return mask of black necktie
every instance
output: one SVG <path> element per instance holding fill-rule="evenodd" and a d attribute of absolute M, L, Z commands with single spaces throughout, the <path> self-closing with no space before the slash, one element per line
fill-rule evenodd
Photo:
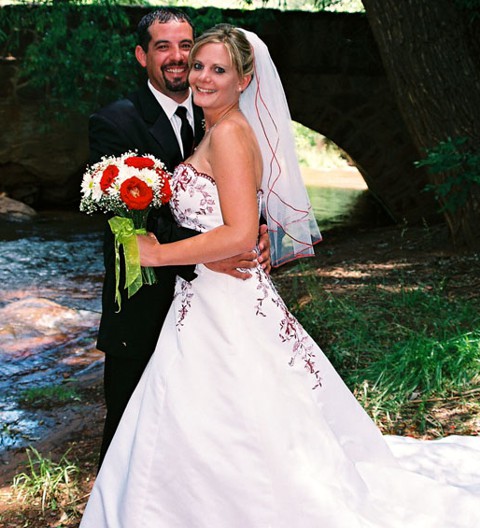
<path fill-rule="evenodd" d="M 182 106 L 178 106 L 176 111 L 176 115 L 180 118 L 182 122 L 181 127 L 181 136 L 183 148 L 184 159 L 188 158 L 191 154 L 193 149 L 193 145 L 194 137 L 193 130 L 187 118 L 187 109 Z"/>

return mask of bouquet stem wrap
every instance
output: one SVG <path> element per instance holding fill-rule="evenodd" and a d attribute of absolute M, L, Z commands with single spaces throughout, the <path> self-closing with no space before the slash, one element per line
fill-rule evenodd
<path fill-rule="evenodd" d="M 120 247 L 123 247 L 125 267 L 125 287 L 128 293 L 128 299 L 140 289 L 143 284 L 153 284 L 157 281 L 153 267 L 140 267 L 140 259 L 136 235 L 148 233 L 144 227 L 136 228 L 133 219 L 118 216 L 114 216 L 109 220 L 109 224 L 114 235 L 115 243 L 115 265 L 116 287 L 115 298 L 118 305 L 118 311 L 121 311 L 121 295 L 119 287 L 120 283 Z"/>

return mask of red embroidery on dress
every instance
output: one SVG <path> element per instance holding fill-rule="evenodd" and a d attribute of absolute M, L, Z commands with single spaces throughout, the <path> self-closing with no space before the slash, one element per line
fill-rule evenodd
<path fill-rule="evenodd" d="M 184 325 L 184 321 L 191 307 L 191 300 L 194 295 L 191 291 L 192 285 L 190 282 L 180 278 L 177 278 L 177 289 L 174 298 L 181 297 L 180 302 L 180 307 L 178 310 L 178 314 L 176 323 L 176 327 L 180 330 Z"/>
<path fill-rule="evenodd" d="M 214 179 L 209 175 L 205 173 L 201 172 L 200 172 L 192 165 L 188 163 L 184 163 L 183 165 L 190 167 L 192 170 L 196 175 L 196 176 L 200 176 L 205 178 L 209 180 L 215 185 L 216 185 L 216 183 Z"/>
<path fill-rule="evenodd" d="M 293 340 L 293 354 L 288 364 L 292 367 L 299 356 L 304 361 L 304 365 L 310 374 L 314 375 L 316 382 L 313 389 L 321 386 L 321 379 L 319 371 L 315 365 L 315 355 L 313 351 L 314 344 L 311 338 L 306 332 L 298 321 L 290 312 L 282 299 L 278 294 L 274 285 L 270 277 L 261 269 L 257 267 L 256 272 L 258 283 L 257 289 L 262 291 L 263 296 L 257 300 L 256 309 L 256 315 L 267 316 L 262 310 L 264 301 L 268 298 L 269 291 L 273 292 L 272 301 L 283 313 L 283 317 L 280 321 L 280 329 L 279 336 L 282 342 L 288 342 Z"/>
<path fill-rule="evenodd" d="M 211 182 L 215 185 L 215 181 L 209 176 L 196 170 L 191 164 L 182 164 L 176 169 L 172 185 L 172 198 L 170 201 L 170 207 L 177 222 L 184 227 L 188 227 L 197 231 L 205 231 L 207 228 L 201 219 L 213 214 L 216 203 L 215 199 L 207 189 Z M 195 197 L 199 203 L 194 205 L 195 209 L 191 207 L 187 208 L 184 203 L 180 204 L 181 194 L 186 194 L 191 198 Z"/>
<path fill-rule="evenodd" d="M 262 279 L 267 276 L 258 268 L 256 270 L 257 281 L 258 280 L 257 288 L 261 293 L 261 297 L 257 298 L 257 304 L 255 305 L 256 309 L 256 315 L 261 315 L 262 317 L 266 317 L 266 314 L 262 311 L 263 306 L 263 302 L 268 298 L 269 285 Z"/>
<path fill-rule="evenodd" d="M 313 389 L 321 386 L 321 379 L 320 374 L 315 365 L 315 355 L 313 352 L 314 345 L 312 340 L 294 316 L 290 312 L 281 298 L 277 297 L 272 301 L 283 311 L 284 317 L 280 322 L 280 331 L 279 335 L 284 343 L 293 339 L 293 354 L 289 362 L 290 367 L 294 365 L 297 358 L 300 357 L 304 362 L 305 367 L 316 379 L 316 383 Z"/>

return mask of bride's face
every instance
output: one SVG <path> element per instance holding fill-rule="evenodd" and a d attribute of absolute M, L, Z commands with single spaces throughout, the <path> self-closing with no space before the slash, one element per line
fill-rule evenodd
<path fill-rule="evenodd" d="M 237 71 L 233 65 L 229 54 L 224 44 L 220 43 L 207 43 L 199 48 L 193 60 L 191 70 L 189 76 L 189 82 L 192 89 L 195 104 L 205 109 L 219 110 L 237 103 L 241 92 L 248 83 L 248 79 L 240 77 Z"/>

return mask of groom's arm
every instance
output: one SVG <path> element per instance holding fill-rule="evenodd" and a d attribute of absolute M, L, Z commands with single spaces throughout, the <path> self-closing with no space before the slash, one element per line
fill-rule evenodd
<path fill-rule="evenodd" d="M 108 118 L 100 113 L 93 113 L 89 119 L 89 165 L 99 162 L 103 156 L 119 156 L 133 148 L 131 141 L 127 136 L 124 130 Z"/>

